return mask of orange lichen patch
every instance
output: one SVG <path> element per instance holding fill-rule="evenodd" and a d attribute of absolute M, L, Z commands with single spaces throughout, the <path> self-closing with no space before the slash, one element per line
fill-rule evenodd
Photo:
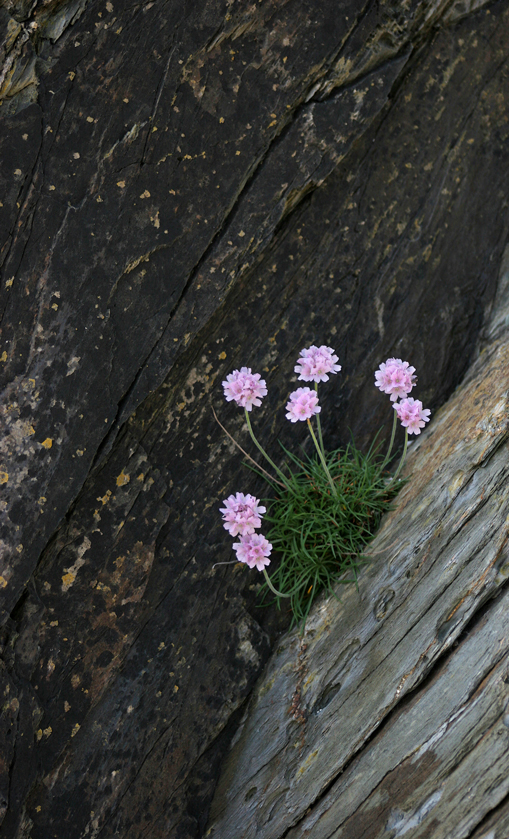
<path fill-rule="evenodd" d="M 130 482 L 130 476 L 122 471 L 120 475 L 117 477 L 116 482 L 117 486 L 123 486 Z"/>
<path fill-rule="evenodd" d="M 5 578 L 4 576 L 0 575 L 0 588 L 4 588 L 7 586 L 8 582 Z"/>
<path fill-rule="evenodd" d="M 80 724 L 76 723 L 73 728 L 71 732 L 71 737 L 74 737 L 80 729 Z"/>
<path fill-rule="evenodd" d="M 104 506 L 112 495 L 111 489 L 110 491 L 109 489 L 103 497 L 99 497 L 95 500 L 100 501 L 101 501 Z"/>
<path fill-rule="evenodd" d="M 52 447 L 53 442 L 52 438 L 46 438 L 41 444 L 44 448 L 48 449 Z"/>
<path fill-rule="evenodd" d="M 70 572 L 70 571 L 62 576 L 62 587 L 65 592 L 70 588 L 74 581 L 76 577 L 76 572 Z"/>
<path fill-rule="evenodd" d="M 5 471 L 1 471 L 0 469 L 0 485 L 8 482 L 9 478 L 9 476 L 7 472 Z"/>

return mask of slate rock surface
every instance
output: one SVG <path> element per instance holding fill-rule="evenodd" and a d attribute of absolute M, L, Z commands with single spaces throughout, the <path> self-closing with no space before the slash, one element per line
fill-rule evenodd
<path fill-rule="evenodd" d="M 387 419 L 387 404 L 373 386 L 373 370 L 390 355 L 408 358 L 419 370 L 419 397 L 434 410 L 446 401 L 469 368 L 485 316 L 495 296 L 508 225 L 507 3 L 419 1 L 303 4 L 301 0 L 198 4 L 12 0 L 0 8 L 0 424 L 0 597 L 3 705 L 0 780 L 1 837 L 197 837 L 203 835 L 220 763 L 249 695 L 289 614 L 256 608 L 259 579 L 242 568 L 212 565 L 233 556 L 216 508 L 231 491 L 265 492 L 212 417 L 212 405 L 231 434 L 250 447 L 240 412 L 223 402 L 220 383 L 230 370 L 245 365 L 264 373 L 270 393 L 256 416 L 257 431 L 275 457 L 278 439 L 293 447 L 304 440 L 304 429 L 288 428 L 282 410 L 295 379 L 293 368 L 300 347 L 321 342 L 334 346 L 344 370 L 324 396 L 324 432 L 331 447 L 347 442 L 350 428 L 363 446 Z"/>

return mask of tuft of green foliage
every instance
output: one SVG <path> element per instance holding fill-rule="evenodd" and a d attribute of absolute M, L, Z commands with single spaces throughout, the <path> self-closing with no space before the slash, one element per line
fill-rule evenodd
<path fill-rule="evenodd" d="M 293 615 L 292 624 L 302 622 L 302 632 L 311 606 L 318 594 L 325 589 L 335 596 L 333 586 L 338 583 L 357 583 L 358 567 L 367 561 L 362 552 L 374 536 L 383 513 L 390 509 L 392 501 L 406 481 L 392 480 L 385 468 L 387 464 L 372 447 L 365 456 L 351 443 L 344 449 L 338 449 L 324 456 L 336 490 L 336 496 L 333 495 L 329 480 L 317 455 L 301 460 L 284 449 L 293 466 L 285 480 L 286 486 L 270 482 L 276 498 L 265 500 L 270 511 L 264 518 L 272 525 L 267 537 L 280 558 L 280 563 L 269 578 L 276 589 L 288 598 Z M 264 598 L 270 593 L 266 583 L 263 592 Z M 277 598 L 280 609 L 282 598 Z"/>

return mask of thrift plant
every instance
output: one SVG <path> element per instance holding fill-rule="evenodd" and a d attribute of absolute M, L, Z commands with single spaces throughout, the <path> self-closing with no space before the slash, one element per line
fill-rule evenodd
<path fill-rule="evenodd" d="M 403 484 L 398 476 L 406 456 L 409 434 L 418 434 L 429 420 L 430 412 L 420 401 L 408 396 L 416 383 L 415 368 L 400 359 L 390 358 L 375 372 L 375 385 L 393 401 L 394 414 L 391 438 L 387 454 L 383 459 L 375 442 L 365 456 L 351 443 L 345 448 L 327 453 L 324 447 L 320 419 L 321 408 L 318 398 L 318 384 L 328 382 L 330 374 L 338 374 L 342 369 L 332 348 L 311 346 L 302 350 L 294 370 L 301 381 L 314 383 L 314 388 L 300 387 L 291 393 L 286 408 L 286 417 L 291 423 L 306 422 L 317 453 L 302 460 L 284 449 L 286 457 L 282 470 L 275 464 L 256 439 L 249 415 L 267 394 L 267 385 L 260 375 L 245 367 L 230 373 L 222 384 L 226 400 L 235 402 L 244 409 L 249 434 L 258 450 L 271 467 L 272 474 L 259 466 L 255 469 L 268 483 L 274 496 L 270 501 L 270 515 L 257 498 L 238 492 L 225 500 L 221 509 L 225 529 L 239 540 L 232 545 L 238 560 L 263 573 L 267 587 L 277 596 L 279 606 L 283 599 L 289 599 L 295 622 L 302 622 L 302 630 L 314 599 L 323 588 L 334 594 L 333 584 L 357 582 L 357 571 L 363 560 L 363 550 L 373 536 L 382 516 Z M 406 432 L 402 457 L 394 474 L 388 472 L 398 418 Z M 273 549 L 281 561 L 270 577 L 267 571 Z M 271 526 L 267 538 L 255 531 L 261 528 L 263 516 Z"/>

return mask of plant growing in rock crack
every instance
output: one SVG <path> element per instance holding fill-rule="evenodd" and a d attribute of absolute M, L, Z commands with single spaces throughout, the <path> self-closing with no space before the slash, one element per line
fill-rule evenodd
<path fill-rule="evenodd" d="M 367 454 L 361 454 L 352 442 L 345 448 L 327 452 L 323 442 L 317 384 L 329 381 L 329 374 L 337 374 L 341 369 L 333 349 L 326 346 L 312 346 L 302 350 L 294 370 L 301 381 L 313 383 L 315 387 L 303 386 L 291 393 L 286 408 L 286 417 L 291 423 L 306 422 L 316 453 L 301 459 L 283 448 L 286 457 L 281 469 L 276 465 L 257 440 L 251 424 L 250 413 L 267 394 L 267 387 L 260 375 L 244 367 L 229 374 L 223 384 L 226 400 L 235 402 L 244 409 L 248 431 L 257 449 L 270 466 L 271 472 L 255 464 L 254 470 L 268 482 L 273 494 L 269 513 L 256 497 L 238 492 L 225 500 L 221 509 L 225 529 L 239 540 L 232 545 L 239 561 L 262 572 L 265 578 L 264 595 L 270 590 L 276 597 L 280 607 L 282 599 L 289 599 L 294 622 L 301 622 L 302 630 L 314 599 L 324 588 L 336 597 L 333 586 L 338 583 L 357 583 L 357 571 L 364 559 L 363 551 L 375 532 L 382 516 L 403 484 L 398 477 L 407 453 L 408 434 L 418 434 L 429 419 L 430 411 L 408 395 L 416 383 L 415 369 L 400 359 L 390 358 L 375 372 L 375 385 L 393 401 L 394 417 L 388 453 L 382 457 L 375 439 Z M 405 429 L 405 441 L 402 457 L 393 476 L 388 471 L 398 418 Z M 270 578 L 267 571 L 273 549 L 279 554 L 280 562 Z M 263 516 L 271 525 L 267 538 L 257 531 L 261 526 Z"/>

